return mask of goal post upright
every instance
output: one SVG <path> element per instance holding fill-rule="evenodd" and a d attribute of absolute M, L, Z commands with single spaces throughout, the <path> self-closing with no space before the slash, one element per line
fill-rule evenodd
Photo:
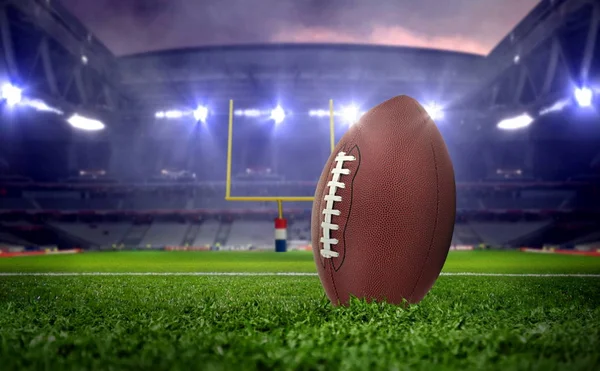
<path fill-rule="evenodd" d="M 230 100 L 229 103 L 228 126 L 228 142 L 227 146 L 226 181 L 226 192 L 225 199 L 230 201 L 231 191 L 231 174 L 232 150 L 233 128 L 233 100 Z"/>
<path fill-rule="evenodd" d="M 335 141 L 334 120 L 334 112 L 333 99 L 329 99 L 329 107 L 330 127 L 330 147 L 331 153 L 333 153 L 335 145 Z"/>
<path fill-rule="evenodd" d="M 232 170 L 233 125 L 234 109 L 234 101 L 230 98 L 229 103 L 228 128 L 227 154 L 226 169 L 226 182 L 225 201 L 250 202 L 277 202 L 278 216 L 275 220 L 275 251 L 284 252 L 287 250 L 286 244 L 287 236 L 287 221 L 284 217 L 283 210 L 283 202 L 312 202 L 315 198 L 311 196 L 231 196 Z M 332 153 L 335 145 L 334 108 L 333 100 L 329 99 L 329 109 L 330 143 Z"/>

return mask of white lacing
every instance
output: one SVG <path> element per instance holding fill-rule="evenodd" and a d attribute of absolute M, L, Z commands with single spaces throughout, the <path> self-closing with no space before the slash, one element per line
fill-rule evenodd
<path fill-rule="evenodd" d="M 356 159 L 354 156 L 348 155 L 344 152 L 339 152 L 335 159 L 337 165 L 332 170 L 332 180 L 328 182 L 329 192 L 324 198 L 326 202 L 326 207 L 322 210 L 325 216 L 324 220 L 321 224 L 322 234 L 320 241 L 323 245 L 323 247 L 320 251 L 321 256 L 325 258 L 331 258 L 340 256 L 338 252 L 331 250 L 332 246 L 337 244 L 339 240 L 330 237 L 330 231 L 337 230 L 339 229 L 339 225 L 331 223 L 332 216 L 340 216 L 340 210 L 334 209 L 334 202 L 342 202 L 342 197 L 335 194 L 338 188 L 345 189 L 345 184 L 339 181 L 341 175 L 350 175 L 350 169 L 344 169 L 343 166 L 344 162 L 349 161 L 353 161 Z"/>

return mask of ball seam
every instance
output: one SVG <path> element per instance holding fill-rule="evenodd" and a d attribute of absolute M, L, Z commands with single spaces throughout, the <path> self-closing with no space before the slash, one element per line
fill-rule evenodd
<path fill-rule="evenodd" d="M 350 219 L 350 215 L 352 214 L 352 209 L 354 197 L 354 182 L 357 175 L 360 169 L 361 159 L 360 147 L 356 144 L 354 144 L 348 152 L 350 154 L 355 148 L 357 153 L 356 160 L 357 158 L 357 163 L 356 168 L 349 183 L 350 194 L 350 198 L 348 212 L 348 216 L 345 222 L 342 235 L 343 246 L 343 255 L 341 251 L 339 252 L 342 256 L 338 267 L 336 268 L 334 263 L 333 267 L 336 272 L 340 270 L 346 258 L 347 243 L 346 242 L 346 233 Z"/>
<path fill-rule="evenodd" d="M 411 292 L 407 299 L 411 301 L 414 293 L 423 275 L 426 265 L 429 260 L 434 243 L 435 239 L 435 234 L 437 227 L 439 216 L 439 206 L 440 202 L 439 191 L 439 179 L 437 162 L 436 155 L 434 147 L 432 143 L 430 143 L 431 148 L 433 156 L 434 167 L 435 171 L 436 183 L 436 211 L 433 230 L 431 235 L 431 239 L 425 260 L 421 268 L 420 272 Z"/>

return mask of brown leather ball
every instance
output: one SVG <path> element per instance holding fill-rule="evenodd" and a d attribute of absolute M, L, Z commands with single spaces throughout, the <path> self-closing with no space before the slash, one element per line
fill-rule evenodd
<path fill-rule="evenodd" d="M 383 301 L 395 304 L 419 302 L 432 287 L 444 264 L 449 250 L 455 218 L 456 200 L 455 180 L 452 163 L 443 139 L 435 124 L 422 106 L 415 100 L 407 96 L 397 96 L 373 108 L 348 130 L 335 147 L 325 166 L 316 189 L 312 213 L 312 246 L 319 277 L 327 295 L 334 305 L 347 305 L 351 297 L 363 298 L 369 301 Z"/>

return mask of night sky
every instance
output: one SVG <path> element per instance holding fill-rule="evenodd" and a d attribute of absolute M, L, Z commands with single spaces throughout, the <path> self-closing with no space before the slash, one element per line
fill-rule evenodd
<path fill-rule="evenodd" d="M 63 4 L 117 55 L 184 47 L 254 43 L 293 42 L 335 42 L 426 47 L 487 54 L 540 0 L 61 0 Z"/>

